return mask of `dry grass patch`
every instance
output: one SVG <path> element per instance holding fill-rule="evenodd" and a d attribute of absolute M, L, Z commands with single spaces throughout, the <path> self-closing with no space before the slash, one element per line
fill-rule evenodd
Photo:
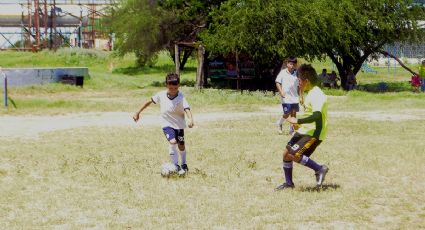
<path fill-rule="evenodd" d="M 413 229 L 424 228 L 425 206 L 424 154 L 425 142 L 417 140 L 425 128 L 425 123 L 414 121 L 391 122 L 341 118 L 332 118 L 329 130 L 329 137 L 311 157 L 319 162 L 328 164 L 330 169 L 324 189 L 317 191 L 313 189 L 315 175 L 308 169 L 295 164 L 294 179 L 297 187 L 293 191 L 273 192 L 273 188 L 282 182 L 281 161 L 281 152 L 289 137 L 276 135 L 273 123 L 275 118 L 272 114 L 243 119 L 200 123 L 197 127 L 186 132 L 190 173 L 186 178 L 163 179 L 160 175 L 160 165 L 168 160 L 167 145 L 160 128 L 154 127 L 122 128 L 84 128 L 53 132 L 43 135 L 38 139 L 4 139 L 0 151 L 2 161 L 0 165 L 0 220 L 6 229 L 50 228 L 155 229 L 181 228 L 206 229 L 357 228 Z"/>

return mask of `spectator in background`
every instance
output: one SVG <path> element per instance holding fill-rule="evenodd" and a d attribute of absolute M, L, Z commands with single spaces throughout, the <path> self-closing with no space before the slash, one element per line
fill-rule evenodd
<path fill-rule="evenodd" d="M 357 82 L 356 77 L 352 70 L 350 70 L 348 71 L 347 80 L 347 88 L 348 90 L 352 90 L 356 88 L 357 86 Z"/>
<path fill-rule="evenodd" d="M 328 76 L 331 89 L 332 88 L 338 88 L 338 86 L 337 82 L 338 78 L 336 72 L 334 71 L 333 70 L 329 76 Z"/>
<path fill-rule="evenodd" d="M 322 68 L 322 73 L 318 76 L 320 83 L 321 86 L 325 86 L 324 85 L 327 79 L 327 70 L 325 67 L 323 70 Z"/>
<path fill-rule="evenodd" d="M 422 79 L 425 78 L 425 60 L 423 60 L 420 67 L 419 68 L 419 74 Z"/>
<path fill-rule="evenodd" d="M 226 75 L 229 77 L 236 77 L 238 76 L 238 72 L 234 64 L 232 63 L 228 63 L 227 66 L 227 71 Z"/>
<path fill-rule="evenodd" d="M 414 74 L 411 78 L 411 84 L 413 88 L 414 92 L 419 92 L 419 89 L 421 85 L 421 77 L 415 74 L 415 76 Z"/>

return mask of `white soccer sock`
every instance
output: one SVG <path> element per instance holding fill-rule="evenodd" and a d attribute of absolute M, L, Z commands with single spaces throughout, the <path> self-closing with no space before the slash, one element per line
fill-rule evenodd
<path fill-rule="evenodd" d="M 182 150 L 184 151 L 180 151 L 181 159 L 182 166 L 184 164 L 186 164 L 186 150 Z"/>
<path fill-rule="evenodd" d="M 170 159 L 173 164 L 178 165 L 178 155 L 177 144 L 171 144 L 170 143 L 169 148 Z"/>
<path fill-rule="evenodd" d="M 282 125 L 284 122 L 285 120 L 281 115 L 280 119 L 275 123 L 278 125 Z"/>
<path fill-rule="evenodd" d="M 303 165 L 307 165 L 305 164 L 309 161 L 309 157 L 303 155 L 299 163 Z"/>

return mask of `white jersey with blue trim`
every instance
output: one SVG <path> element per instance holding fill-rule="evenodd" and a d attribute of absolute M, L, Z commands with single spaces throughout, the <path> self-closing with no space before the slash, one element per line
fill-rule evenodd
<path fill-rule="evenodd" d="M 190 106 L 181 92 L 179 92 L 175 97 L 171 98 L 168 96 L 167 91 L 161 91 L 154 95 L 151 99 L 153 103 L 160 105 L 160 109 L 161 123 L 162 127 L 170 127 L 176 129 L 182 129 L 186 128 L 185 115 L 184 109 L 190 109 Z"/>
<path fill-rule="evenodd" d="M 295 71 L 291 74 L 286 67 L 285 69 L 281 70 L 276 78 L 275 82 L 281 84 L 282 89 L 285 93 L 285 97 L 281 97 L 281 103 L 284 104 L 294 104 L 299 103 L 299 95 L 298 90 L 299 84 L 299 80 L 297 76 Z"/>

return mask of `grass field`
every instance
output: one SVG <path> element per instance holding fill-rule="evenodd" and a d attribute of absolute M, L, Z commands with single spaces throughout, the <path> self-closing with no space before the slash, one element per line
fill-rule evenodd
<path fill-rule="evenodd" d="M 279 109 L 278 98 L 271 93 L 233 91 L 208 89 L 200 92 L 189 87 L 182 87 L 191 104 L 195 120 L 195 128 L 185 131 L 190 171 L 186 178 L 160 178 L 160 165 L 168 160 L 167 145 L 160 128 L 154 125 L 114 126 L 88 126 L 40 133 L 34 137 L 0 136 L 0 221 L 3 229 L 170 229 L 177 228 L 200 229 L 424 229 L 425 207 L 425 160 L 424 149 L 425 111 L 424 94 L 407 92 L 378 93 L 329 91 L 329 105 L 330 114 L 328 136 L 312 156 L 314 160 L 328 165 L 330 170 L 322 190 L 316 192 L 314 174 L 303 166 L 294 165 L 294 180 L 296 187 L 293 191 L 273 192 L 274 187 L 282 183 L 281 156 L 283 149 L 290 136 L 277 134 L 274 125 Z M 10 93 L 18 107 L 0 113 L 0 120 L 12 116 L 24 119 L 61 114 L 93 112 L 128 112 L 128 119 L 143 101 L 162 88 L 153 86 L 153 82 L 162 81 L 165 69 L 172 65 L 164 61 L 156 70 L 147 68 L 128 73 L 122 70 L 131 70 L 132 57 L 122 60 L 108 56 L 104 59 L 88 58 L 91 76 L 83 89 L 54 84 L 50 85 L 11 89 Z M 237 116 L 200 122 L 195 119 L 212 112 L 225 115 L 237 112 L 252 113 L 252 116 Z M 65 64 L 60 57 L 45 62 L 59 66 Z M 184 79 L 193 80 L 195 74 L 191 70 L 183 74 Z M 157 114 L 159 108 L 153 107 L 146 111 L 147 115 Z M 373 82 L 372 76 L 359 76 L 361 81 Z M 10 66 L 20 66 L 18 57 L 14 62 L 3 62 Z M 115 70 L 108 70 L 108 62 L 118 63 Z M 7 58 L 0 52 L 0 61 Z"/>

